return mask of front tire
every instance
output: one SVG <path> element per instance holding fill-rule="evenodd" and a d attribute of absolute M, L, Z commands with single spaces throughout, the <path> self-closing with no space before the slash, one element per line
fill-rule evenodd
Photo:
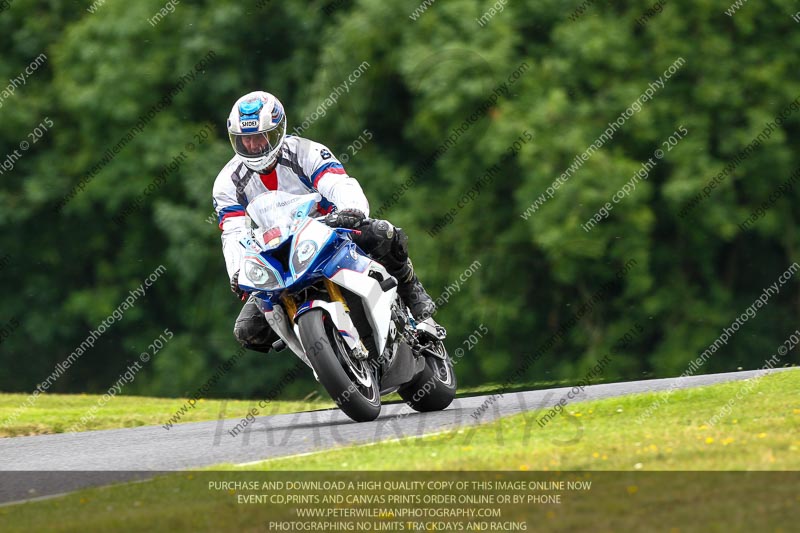
<path fill-rule="evenodd" d="M 443 410 L 450 405 L 456 395 L 457 381 L 452 362 L 447 354 L 445 347 L 441 341 L 435 341 L 433 348 L 439 355 L 425 354 L 426 363 L 425 367 L 416 379 L 399 389 L 398 393 L 408 405 L 418 412 L 426 412 Z"/>
<path fill-rule="evenodd" d="M 301 341 L 309 361 L 316 372 L 320 382 L 341 410 L 356 422 L 372 421 L 377 418 L 381 410 L 380 388 L 369 363 L 365 360 L 355 359 L 349 356 L 347 347 L 327 313 L 320 309 L 313 309 L 301 315 L 298 320 Z"/>

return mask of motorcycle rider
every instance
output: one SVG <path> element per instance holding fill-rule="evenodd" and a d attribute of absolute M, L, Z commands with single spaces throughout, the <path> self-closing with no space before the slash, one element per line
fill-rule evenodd
<path fill-rule="evenodd" d="M 245 303 L 235 322 L 234 335 L 244 347 L 266 353 L 278 338 L 251 297 L 238 286 L 239 265 L 244 251 L 238 241 L 249 233 L 245 216 L 248 201 L 269 190 L 279 190 L 298 195 L 317 191 L 323 198 L 317 209 L 329 226 L 360 230 L 360 235 L 352 234 L 355 242 L 363 251 L 382 264 L 398 282 L 398 293 L 418 321 L 431 320 L 436 306 L 415 274 L 407 249 L 408 237 L 401 228 L 392 226 L 388 221 L 368 219 L 369 204 L 358 182 L 346 173 L 343 166 L 326 146 L 304 138 L 286 134 L 287 124 L 283 106 L 274 95 L 256 90 L 239 98 L 231 109 L 227 124 L 230 141 L 235 153 L 216 178 L 213 188 L 213 204 L 218 217 L 223 250 L 232 291 Z"/>

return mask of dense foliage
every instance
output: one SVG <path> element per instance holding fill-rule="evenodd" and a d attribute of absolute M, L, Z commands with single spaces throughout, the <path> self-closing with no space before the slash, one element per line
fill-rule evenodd
<path fill-rule="evenodd" d="M 604 379 L 680 374 L 800 256 L 796 208 L 800 187 L 784 186 L 799 168 L 800 111 L 792 110 L 755 146 L 753 140 L 800 95 L 800 25 L 791 18 L 798 5 L 790 1 L 748 2 L 730 17 L 726 0 L 666 0 L 662 11 L 642 20 L 652 1 L 582 3 L 547 0 L 500 3 L 441 0 L 421 11 L 418 1 L 182 2 L 152 25 L 164 1 L 114 2 L 12 0 L 0 15 L 0 81 L 20 76 L 41 53 L 47 57 L 12 93 L 3 93 L 0 111 L 0 157 L 4 162 L 26 139 L 32 144 L 0 174 L 0 329 L 0 391 L 32 390 L 162 263 L 167 272 L 60 377 L 50 391 L 105 391 L 166 327 L 175 335 L 125 391 L 171 396 L 192 393 L 237 349 L 231 327 L 240 305 L 229 291 L 209 194 L 214 178 L 231 154 L 224 121 L 235 98 L 256 88 L 274 92 L 286 105 L 290 130 L 306 121 L 304 134 L 349 157 L 345 168 L 361 182 L 375 210 L 410 233 L 413 262 L 433 297 L 439 297 L 477 259 L 481 266 L 452 293 L 436 318 L 449 328 L 451 353 L 483 324 L 490 330 L 458 364 L 461 383 L 502 382 L 524 364 L 524 380 L 583 377 L 603 355 L 613 352 Z M 798 325 L 800 297 L 796 275 L 697 372 L 759 367 Z M 289 353 L 268 356 L 251 352 L 214 386 L 213 395 L 263 396 L 294 363 Z M 683 64 L 570 175 L 535 213 L 521 216 L 679 57 Z M 658 149 L 666 152 L 643 180 L 588 232 L 582 227 Z M 334 103 L 329 97 L 364 61 L 368 64 Z M 741 225 L 764 201 L 771 204 L 750 225 Z M 289 391 L 300 396 L 309 390 L 309 381 L 295 383 Z M 740 161 L 711 188 L 709 183 L 735 160 Z"/>

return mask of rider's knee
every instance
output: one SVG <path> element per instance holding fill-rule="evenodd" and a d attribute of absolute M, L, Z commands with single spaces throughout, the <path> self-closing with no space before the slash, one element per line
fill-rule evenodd
<path fill-rule="evenodd" d="M 278 339 L 278 335 L 263 317 L 255 317 L 251 319 L 236 320 L 233 331 L 235 339 L 244 347 L 253 350 L 267 352 L 273 343 Z"/>
<path fill-rule="evenodd" d="M 234 336 L 239 343 L 244 346 L 250 345 L 256 343 L 261 332 L 261 327 L 249 320 L 242 320 L 236 322 L 233 330 Z"/>
<path fill-rule="evenodd" d="M 248 342 L 247 332 L 245 326 L 241 323 L 237 322 L 234 327 L 233 334 L 236 339 L 242 346 L 247 346 Z"/>

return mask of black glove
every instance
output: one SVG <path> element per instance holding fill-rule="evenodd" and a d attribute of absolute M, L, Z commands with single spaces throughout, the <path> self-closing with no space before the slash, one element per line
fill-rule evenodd
<path fill-rule="evenodd" d="M 234 292 L 241 301 L 245 301 L 249 298 L 249 293 L 240 288 L 238 281 L 239 270 L 237 270 L 232 277 L 230 281 L 230 285 L 232 292 Z"/>
<path fill-rule="evenodd" d="M 357 209 L 345 209 L 325 216 L 324 222 L 327 226 L 351 229 L 359 228 L 367 216 L 361 211 Z"/>

